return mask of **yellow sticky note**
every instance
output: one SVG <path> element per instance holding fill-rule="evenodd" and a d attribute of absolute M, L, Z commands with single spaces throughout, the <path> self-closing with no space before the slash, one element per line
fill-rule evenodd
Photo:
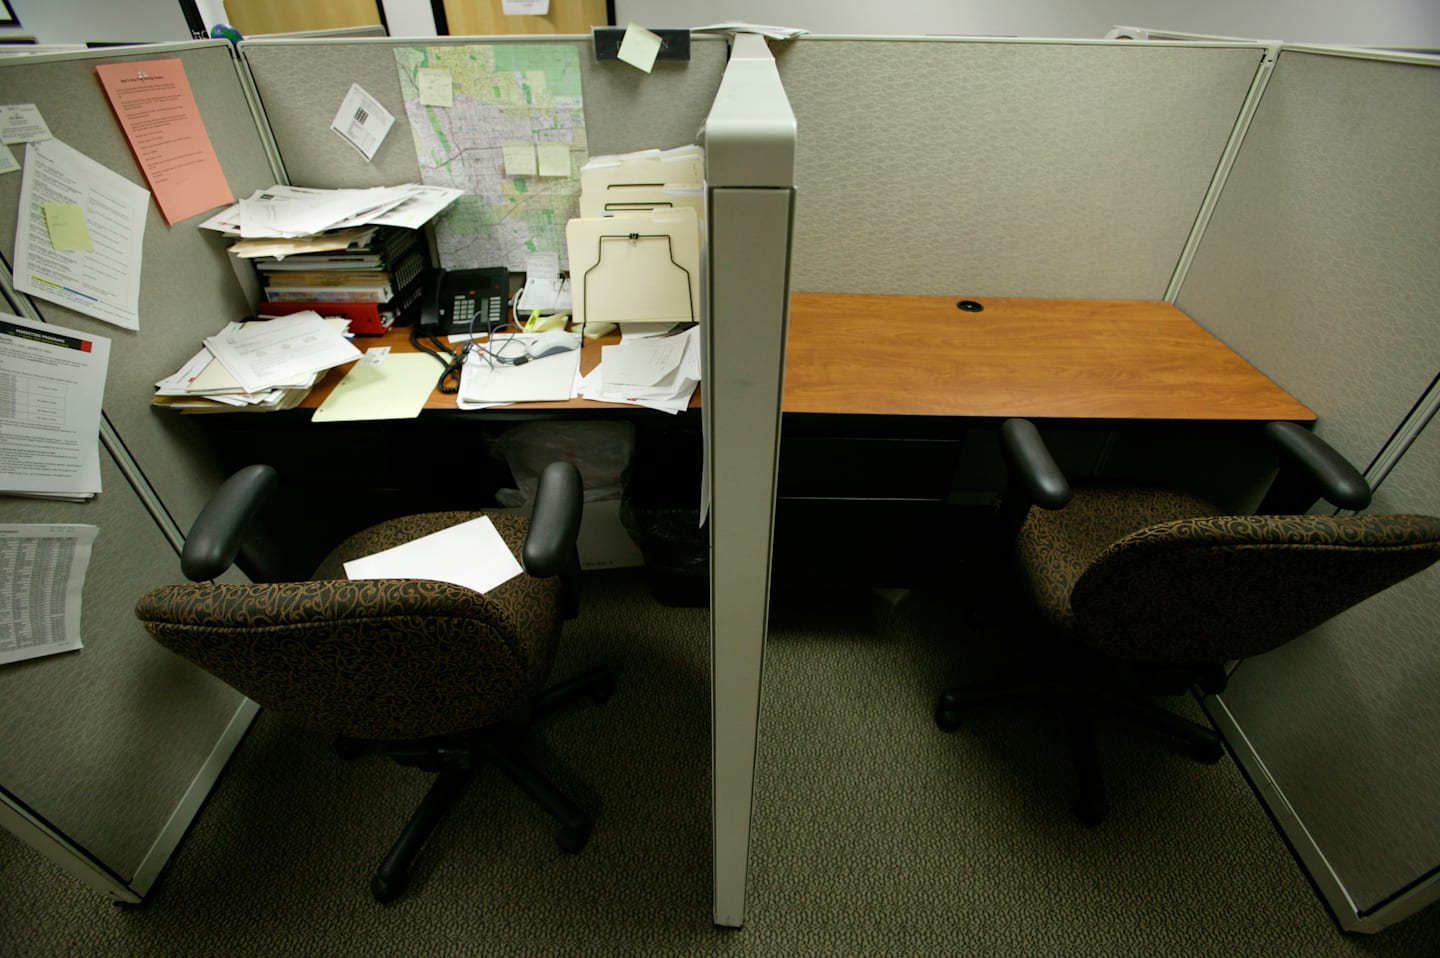
<path fill-rule="evenodd" d="M 504 142 L 502 148 L 505 174 L 511 176 L 536 175 L 537 171 L 536 153 L 534 144 L 530 142 Z"/>
<path fill-rule="evenodd" d="M 42 207 L 52 246 L 56 251 L 88 251 L 94 248 L 84 217 L 83 210 L 78 204 L 62 202 L 43 202 Z"/>
<path fill-rule="evenodd" d="M 647 73 L 651 72 L 663 42 L 658 35 L 632 22 L 627 25 L 626 31 L 618 52 L 618 58 Z"/>
<path fill-rule="evenodd" d="M 541 177 L 571 177 L 570 146 L 563 143 L 539 143 L 536 148 L 538 156 L 538 172 Z"/>
<path fill-rule="evenodd" d="M 418 69 L 416 79 L 420 103 L 424 105 L 438 106 L 449 108 L 453 106 L 453 86 L 451 74 L 447 71 L 438 69 Z"/>

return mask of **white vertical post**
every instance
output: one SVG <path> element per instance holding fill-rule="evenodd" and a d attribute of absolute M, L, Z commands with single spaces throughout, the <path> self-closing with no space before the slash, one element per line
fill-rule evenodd
<path fill-rule="evenodd" d="M 781 416 L 792 214 L 795 122 L 768 48 L 759 36 L 739 35 L 705 128 L 708 196 L 708 313 L 706 325 L 706 370 L 703 396 L 709 493 L 712 666 L 712 803 L 715 924 L 738 927 L 743 924 L 764 648 L 767 627 L 771 551 Z"/>

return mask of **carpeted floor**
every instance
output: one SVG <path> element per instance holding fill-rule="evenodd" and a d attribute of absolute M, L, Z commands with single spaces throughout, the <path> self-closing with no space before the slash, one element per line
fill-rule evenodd
<path fill-rule="evenodd" d="M 1440 952 L 1440 909 L 1432 909 L 1373 937 L 1338 931 L 1233 762 L 1195 765 L 1122 728 L 1102 727 L 1112 815 L 1099 828 L 1082 827 L 1069 811 L 1063 737 L 1044 717 L 1011 711 L 980 717 L 952 736 L 936 731 L 929 714 L 936 691 L 959 677 L 992 673 L 1017 653 L 985 629 L 961 626 L 957 598 L 941 589 L 884 598 L 864 591 L 775 601 L 768 647 L 746 928 L 725 931 L 710 924 L 707 611 L 656 605 L 635 570 L 589 574 L 582 619 L 569 625 L 556 677 L 605 661 L 618 669 L 618 694 L 604 707 L 581 706 L 548 720 L 537 739 L 548 767 L 598 816 L 594 837 L 581 856 L 560 854 L 548 821 L 494 772 L 482 772 L 425 849 L 411 891 L 388 907 L 370 900 L 368 876 L 427 786 L 427 775 L 373 757 L 342 763 L 328 741 L 261 714 L 185 841 L 143 906 L 111 906 L 9 835 L 0 833 L 0 955 L 681 955 L 1432 955 Z"/>

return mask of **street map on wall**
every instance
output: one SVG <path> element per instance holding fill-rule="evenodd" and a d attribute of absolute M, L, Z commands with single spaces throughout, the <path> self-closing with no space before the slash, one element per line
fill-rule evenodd
<path fill-rule="evenodd" d="M 578 215 L 578 170 L 588 157 L 577 47 L 525 43 L 407 48 L 394 51 L 423 184 L 459 188 L 465 193 L 435 224 L 441 265 L 450 269 L 505 265 L 514 272 L 526 270 L 526 257 L 534 253 L 556 253 L 564 269 L 568 264 L 565 237 L 566 221 Z M 554 157 L 560 144 L 569 149 L 568 175 L 519 175 L 507 170 L 507 152 L 518 145 L 533 144 L 542 157 Z M 435 80 L 448 74 L 449 107 L 444 105 L 444 89 L 437 95 Z"/>

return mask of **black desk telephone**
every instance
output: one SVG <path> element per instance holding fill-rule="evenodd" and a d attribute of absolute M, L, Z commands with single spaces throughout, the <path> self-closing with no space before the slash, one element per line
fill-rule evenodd
<path fill-rule="evenodd" d="M 505 305 L 509 292 L 508 270 L 504 267 L 459 270 L 432 269 L 426 280 L 418 323 L 421 330 L 438 334 L 490 331 L 506 322 Z"/>

